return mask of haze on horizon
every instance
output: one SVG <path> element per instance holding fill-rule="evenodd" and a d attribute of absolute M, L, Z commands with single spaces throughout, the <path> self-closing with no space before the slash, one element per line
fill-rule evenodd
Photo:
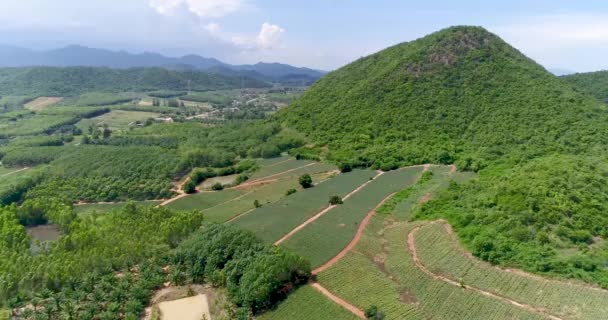
<path fill-rule="evenodd" d="M 487 2 L 478 0 L 453 1 L 443 0 L 421 3 L 382 0 L 371 2 L 363 0 L 316 0 L 295 2 L 274 0 L 118 0 L 92 0 L 88 1 L 66 0 L 49 1 L 43 0 L 5 1 L 0 12 L 0 44 L 40 50 L 52 49 L 74 44 L 137 53 L 147 51 L 173 56 L 197 54 L 235 64 L 264 62 L 277 62 L 328 70 L 334 69 L 354 60 L 394 44 L 415 39 L 427 34 L 452 25 L 479 25 L 498 35 L 547 68 L 581 72 L 608 68 L 605 58 L 608 54 L 608 2 L 594 0 L 579 2 L 564 0 L 524 0 Z"/>

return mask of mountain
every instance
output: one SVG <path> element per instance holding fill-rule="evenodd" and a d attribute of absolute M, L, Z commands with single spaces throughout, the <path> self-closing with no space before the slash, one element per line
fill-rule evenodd
<path fill-rule="evenodd" d="M 578 145 L 573 141 L 574 132 L 585 134 L 592 130 L 577 125 L 589 121 L 587 115 L 598 112 L 592 99 L 575 91 L 567 84 L 496 36 L 479 27 L 452 27 L 411 42 L 400 44 L 356 61 L 327 75 L 316 83 L 279 116 L 282 122 L 307 134 L 320 145 L 327 144 L 334 159 L 382 167 L 433 162 L 470 161 L 484 161 L 510 156 L 557 150 L 576 150 Z M 508 154 L 512 149 L 520 150 L 516 153 Z"/>
<path fill-rule="evenodd" d="M 284 64 L 272 63 L 260 63 L 253 65 L 231 65 L 212 58 L 207 58 L 196 55 L 188 55 L 178 58 L 168 57 L 155 53 L 148 53 L 134 54 L 123 51 L 113 51 L 101 49 L 90 48 L 82 46 L 73 45 L 68 47 L 47 51 L 35 51 L 22 48 L 7 46 L 0 46 L 0 67 L 58 66 L 56 67 L 79 66 L 104 67 L 115 68 L 152 67 L 160 67 L 181 70 L 191 69 L 196 70 L 215 70 L 215 72 L 226 73 L 233 71 L 254 72 L 249 74 L 255 76 L 257 80 L 286 83 L 309 85 L 324 75 L 323 71 L 306 68 L 300 68 Z"/>
<path fill-rule="evenodd" d="M 571 84 L 583 92 L 591 95 L 595 97 L 600 100 L 608 103 L 608 71 L 596 71 L 598 72 L 582 73 L 578 73 L 561 77 L 562 79 Z"/>
<path fill-rule="evenodd" d="M 608 288 L 608 247 L 600 247 L 602 239 L 608 239 L 608 111 L 604 105 L 549 72 L 495 35 L 479 27 L 451 27 L 411 42 L 399 44 L 354 62 L 323 77 L 288 107 L 279 112 L 276 119 L 286 127 L 302 132 L 315 144 L 301 150 L 347 165 L 392 169 L 400 166 L 425 163 L 456 164 L 459 170 L 479 172 L 476 178 L 465 184 L 452 183 L 445 193 L 415 211 L 414 219 L 446 219 L 453 225 L 464 245 L 478 257 L 490 262 L 533 272 L 584 280 Z"/>
<path fill-rule="evenodd" d="M 193 91 L 221 90 L 245 87 L 250 88 L 259 88 L 271 86 L 266 82 L 248 77 L 237 77 L 209 72 L 192 70 L 179 71 L 153 67 L 144 68 L 114 69 L 98 67 L 24 67 L 22 68 L 0 68 L 0 95 L 53 96 L 71 96 L 89 92 L 98 92 L 151 91 L 156 90 Z"/>

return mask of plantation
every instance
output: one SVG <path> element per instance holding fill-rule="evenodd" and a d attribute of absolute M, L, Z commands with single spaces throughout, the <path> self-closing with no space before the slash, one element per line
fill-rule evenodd
<path fill-rule="evenodd" d="M 358 170 L 345 174 L 341 174 L 336 177 L 309 189 L 299 192 L 270 205 L 259 208 L 246 215 L 243 216 L 234 221 L 235 225 L 251 231 L 261 238 L 270 243 L 275 241 L 323 209 L 328 206 L 328 200 L 330 196 L 335 195 L 344 196 L 374 176 L 375 172 L 368 170 Z"/>
<path fill-rule="evenodd" d="M 466 284 L 487 290 L 503 296 L 528 303 L 551 311 L 561 317 L 571 319 L 598 319 L 608 313 L 608 306 L 605 302 L 608 298 L 608 291 L 595 290 L 576 284 L 547 280 L 531 275 L 527 276 L 516 272 L 508 272 L 478 261 L 471 257 L 467 257 L 454 238 L 449 235 L 443 223 L 426 224 L 416 235 L 416 244 L 421 261 L 426 266 L 434 273 L 445 275 L 453 279 L 459 279 Z"/>
<path fill-rule="evenodd" d="M 378 177 L 358 192 L 354 194 L 343 203 L 328 212 L 283 243 L 282 246 L 308 259 L 313 267 L 317 267 L 328 261 L 346 247 L 353 238 L 362 220 L 371 211 L 392 193 L 416 182 L 423 168 L 414 168 L 388 172 Z"/>
<path fill-rule="evenodd" d="M 292 294 L 287 301 L 280 304 L 277 309 L 263 314 L 257 318 L 261 320 L 275 320 L 290 319 L 297 320 L 320 319 L 351 320 L 359 319 L 358 318 L 334 303 L 330 301 L 320 293 L 309 286 L 303 286 Z"/>

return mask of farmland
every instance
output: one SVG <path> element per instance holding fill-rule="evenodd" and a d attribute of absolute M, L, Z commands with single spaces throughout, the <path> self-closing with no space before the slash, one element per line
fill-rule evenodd
<path fill-rule="evenodd" d="M 107 125 L 111 130 L 120 131 L 128 130 L 129 126 L 136 122 L 144 123 L 147 119 L 160 117 L 160 113 L 117 110 L 112 110 L 112 111 L 94 118 L 81 120 L 76 126 L 85 132 L 90 126 L 97 127 L 104 125 Z"/>
<path fill-rule="evenodd" d="M 388 172 L 379 176 L 361 190 L 354 194 L 343 203 L 328 212 L 283 243 L 283 246 L 309 259 L 313 267 L 319 266 L 340 252 L 353 238 L 361 222 L 367 214 L 392 193 L 416 182 L 422 171 L 422 167 L 417 167 Z"/>
<path fill-rule="evenodd" d="M 291 295 L 289 299 L 278 306 L 276 310 L 261 315 L 258 319 L 263 320 L 277 320 L 290 319 L 297 320 L 320 319 L 347 320 L 354 320 L 358 318 L 329 300 L 310 286 L 304 286 Z"/>
<path fill-rule="evenodd" d="M 339 175 L 336 177 L 309 189 L 299 192 L 270 205 L 257 209 L 246 215 L 234 221 L 235 225 L 244 228 L 253 232 L 258 236 L 268 242 L 272 243 L 329 205 L 328 203 L 330 196 L 335 195 L 344 196 L 377 174 L 373 171 L 369 170 L 356 170 L 349 173 Z"/>
<path fill-rule="evenodd" d="M 443 222 L 425 224 L 415 235 L 415 240 L 417 251 L 422 263 L 432 272 L 436 274 L 441 274 L 455 280 L 461 281 L 465 284 L 516 300 L 525 302 L 536 307 L 545 309 L 560 317 L 567 319 L 599 319 L 608 313 L 608 292 L 600 290 L 594 290 L 579 284 L 550 280 L 518 272 L 501 269 L 479 261 L 467 254 L 451 234 L 451 228 Z"/>

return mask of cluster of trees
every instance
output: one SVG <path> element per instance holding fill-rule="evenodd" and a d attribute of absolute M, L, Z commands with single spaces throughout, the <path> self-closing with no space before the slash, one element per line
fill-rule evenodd
<path fill-rule="evenodd" d="M 188 280 L 195 282 L 206 280 L 217 286 L 226 287 L 230 298 L 240 309 L 237 318 L 242 319 L 248 319 L 251 313 L 256 314 L 273 306 L 285 298 L 289 293 L 300 285 L 307 282 L 311 274 L 310 264 L 302 258 L 279 247 L 266 245 L 251 233 L 230 225 L 210 225 L 199 231 L 182 243 L 177 249 L 172 258 L 172 263 L 181 269 Z"/>
<path fill-rule="evenodd" d="M 27 210 L 33 213 L 43 209 L 42 216 L 52 222 L 62 218 L 63 233 L 61 238 L 34 256 L 30 250 L 30 239 L 19 221 L 20 209 L 13 206 L 0 208 L 0 252 L 5 258 L 0 261 L 0 306 L 9 307 L 17 318 L 75 319 L 139 319 L 151 296 L 166 280 L 178 286 L 193 283 L 207 283 L 227 289 L 228 296 L 237 308 L 231 308 L 231 318 L 246 319 L 275 305 L 301 284 L 306 283 L 310 276 L 310 264 L 300 257 L 277 247 L 267 245 L 250 233 L 228 225 L 209 225 L 199 230 L 202 220 L 202 212 L 177 212 L 164 208 L 139 207 L 131 203 L 121 210 L 109 213 L 100 218 L 93 216 L 82 218 L 69 214 L 71 207 L 57 203 L 47 209 L 40 203 L 30 203 Z"/>
<path fill-rule="evenodd" d="M 608 271 L 606 267 L 606 249 L 594 243 L 608 239 L 608 192 L 605 187 L 608 182 L 608 168 L 605 158 L 566 156 L 562 155 L 539 158 L 508 170 L 504 174 L 488 176 L 475 182 L 462 185 L 453 184 L 445 194 L 430 202 L 417 213 L 417 217 L 425 219 L 447 218 L 457 231 L 466 246 L 478 257 L 496 264 L 516 264 L 520 267 L 533 272 L 564 276 L 597 283 L 608 289 Z M 560 251 L 573 251 L 568 255 L 561 255 Z"/>
<path fill-rule="evenodd" d="M 580 91 L 593 96 L 600 100 L 604 102 L 608 102 L 608 71 L 600 71 L 596 72 L 584 73 L 579 73 L 560 77 L 567 82 L 571 84 Z"/>
<path fill-rule="evenodd" d="M 248 159 L 240 161 L 235 165 L 229 167 L 219 168 L 211 168 L 195 169 L 190 175 L 187 182 L 183 185 L 183 191 L 190 194 L 196 192 L 196 187 L 207 179 L 220 176 L 226 176 L 236 174 L 240 174 L 234 183 L 237 185 L 249 179 L 248 174 L 258 168 L 257 164 L 254 160 Z M 218 191 L 225 187 L 221 184 L 215 184 L 212 189 Z"/>
<path fill-rule="evenodd" d="M 186 90 L 203 91 L 240 88 L 243 84 L 249 87 L 269 87 L 267 83 L 255 79 L 229 76 L 206 72 L 189 70 L 185 71 L 174 71 L 161 68 L 146 68 L 114 69 L 90 67 L 69 67 L 65 68 L 51 67 L 34 67 L 30 68 L 6 68 L 0 69 L 0 94 L 7 95 L 56 96 L 74 96 L 89 92 L 140 92 L 162 90 L 174 90 L 181 91 Z"/>

